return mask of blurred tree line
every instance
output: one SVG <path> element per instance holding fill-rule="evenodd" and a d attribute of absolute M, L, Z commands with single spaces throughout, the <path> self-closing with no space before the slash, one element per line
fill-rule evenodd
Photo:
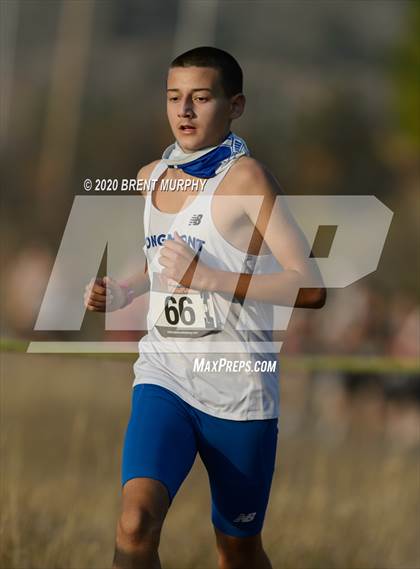
<path fill-rule="evenodd" d="M 248 111 L 233 128 L 248 141 L 252 154 L 270 167 L 288 194 L 374 194 L 396 212 L 378 273 L 369 278 L 375 286 L 414 293 L 417 286 L 418 263 L 416 219 L 418 209 L 419 89 L 419 66 L 420 4 L 416 2 L 400 3 L 282 3 L 272 4 L 246 3 L 247 10 L 238 11 L 232 3 L 220 3 L 215 45 L 233 52 L 244 68 Z M 40 177 L 40 162 L 51 98 L 51 74 L 60 41 L 61 10 L 66 3 L 20 3 L 17 26 L 8 143 L 1 153 L 1 166 L 6 181 L 2 201 L 2 236 L 7 248 L 2 251 L 2 263 L 12 262 L 17 250 L 35 242 L 47 245 L 55 256 L 75 194 L 82 194 L 83 178 L 134 178 L 140 166 L 158 157 L 173 138 L 166 122 L 164 85 L 167 66 L 173 55 L 173 33 L 179 9 L 179 2 L 138 3 L 126 0 L 116 3 L 98 3 L 86 34 L 85 71 L 81 84 L 75 148 L 68 177 Z M 76 79 L 72 69 L 80 39 L 77 20 L 67 32 L 69 48 L 63 61 L 62 94 L 69 90 Z M 51 173 L 66 148 L 63 128 L 69 108 L 64 103 L 56 128 L 56 152 L 46 159 Z"/>
<path fill-rule="evenodd" d="M 400 42 L 395 54 L 394 72 L 397 91 L 396 98 L 396 104 L 402 128 L 410 138 L 411 143 L 416 146 L 418 152 L 420 149 L 420 43 L 419 39 L 420 35 L 420 2 L 410 2 L 407 17 L 407 30 Z"/>

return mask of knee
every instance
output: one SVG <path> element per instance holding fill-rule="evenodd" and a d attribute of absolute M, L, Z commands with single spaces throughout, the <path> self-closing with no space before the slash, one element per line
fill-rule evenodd
<path fill-rule="evenodd" d="M 248 568 L 253 561 L 249 556 L 245 556 L 243 552 L 234 551 L 225 551 L 219 552 L 218 563 L 218 569 L 244 569 Z"/>
<path fill-rule="evenodd" d="M 262 546 L 260 542 L 255 540 L 238 539 L 233 537 L 228 539 L 227 535 L 221 544 L 219 541 L 218 554 L 218 569 L 239 569 L 259 566 L 256 562 L 260 557 L 263 552 Z"/>
<path fill-rule="evenodd" d="M 246 557 L 245 559 L 243 555 L 236 555 L 232 556 L 228 554 L 227 556 L 223 554 L 219 555 L 218 562 L 218 569 L 248 569 L 253 561 Z"/>
<path fill-rule="evenodd" d="M 133 545 L 137 545 L 145 543 L 158 546 L 159 542 L 162 524 L 162 521 L 154 515 L 148 510 L 142 507 L 123 511 L 118 521 L 117 536 L 120 541 L 128 542 Z"/>

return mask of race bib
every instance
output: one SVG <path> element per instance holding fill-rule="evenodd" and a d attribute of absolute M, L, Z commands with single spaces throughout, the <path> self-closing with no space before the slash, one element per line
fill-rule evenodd
<path fill-rule="evenodd" d="M 197 291 L 178 285 L 174 286 L 169 284 L 165 277 L 157 273 L 153 273 L 150 295 L 149 317 L 152 325 L 156 327 L 160 334 L 165 337 L 181 337 L 194 338 L 220 332 L 221 328 L 218 322 L 212 294 L 207 291 Z"/>

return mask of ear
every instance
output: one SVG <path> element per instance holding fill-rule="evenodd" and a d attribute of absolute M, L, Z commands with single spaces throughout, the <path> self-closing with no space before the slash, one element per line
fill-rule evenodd
<path fill-rule="evenodd" d="M 241 93 L 234 95 L 231 99 L 231 107 L 230 118 L 233 119 L 239 118 L 243 113 L 244 111 L 246 100 L 245 95 Z"/>

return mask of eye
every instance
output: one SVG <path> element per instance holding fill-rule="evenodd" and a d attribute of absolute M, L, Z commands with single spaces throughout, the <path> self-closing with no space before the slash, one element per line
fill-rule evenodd
<path fill-rule="evenodd" d="M 169 97 L 169 98 L 168 100 L 172 102 L 177 101 L 178 99 L 178 97 L 176 96 L 172 96 L 174 97 Z"/>
<path fill-rule="evenodd" d="M 209 99 L 208 98 L 203 96 L 201 97 L 195 97 L 195 101 L 196 100 L 200 102 L 205 102 Z"/>

